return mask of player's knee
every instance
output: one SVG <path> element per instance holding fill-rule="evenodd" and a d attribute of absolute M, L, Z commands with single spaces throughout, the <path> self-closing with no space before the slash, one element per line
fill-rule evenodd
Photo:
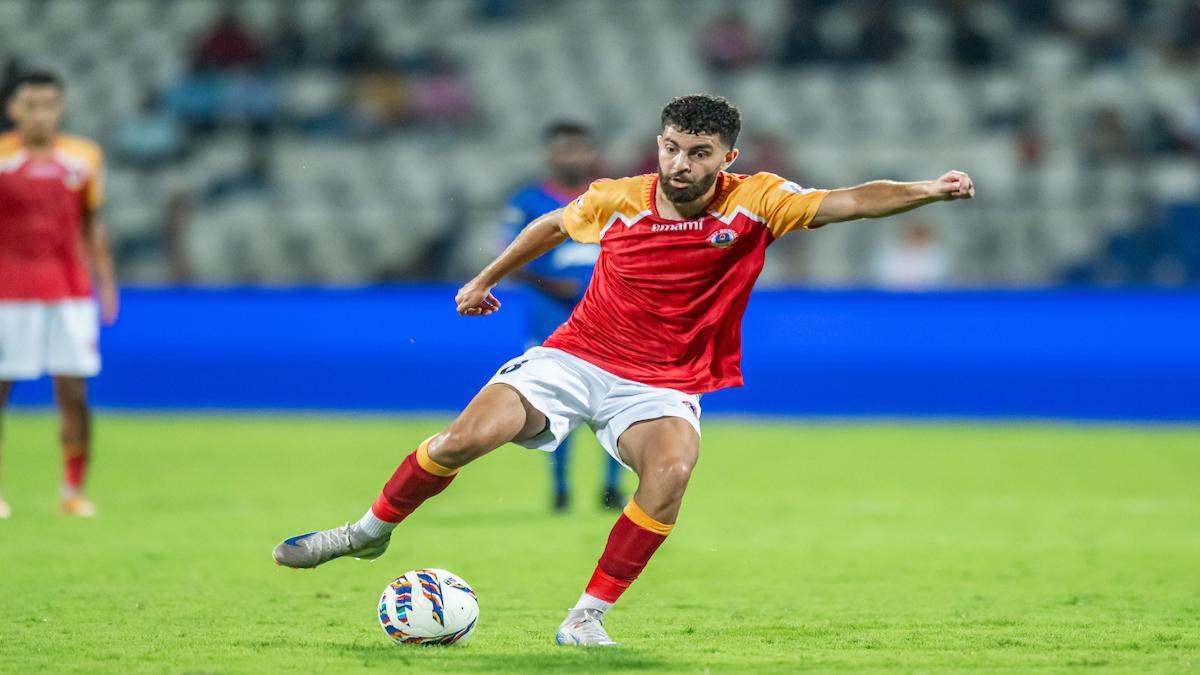
<path fill-rule="evenodd" d="M 689 481 L 698 459 L 698 452 L 695 448 L 681 447 L 662 452 L 657 459 L 653 472 L 655 479 L 665 488 L 669 491 L 681 495 Z"/>
<path fill-rule="evenodd" d="M 431 458 L 438 463 L 448 467 L 455 468 L 461 467 L 494 449 L 484 435 L 472 429 L 459 427 L 453 425 L 431 439 L 428 450 Z"/>

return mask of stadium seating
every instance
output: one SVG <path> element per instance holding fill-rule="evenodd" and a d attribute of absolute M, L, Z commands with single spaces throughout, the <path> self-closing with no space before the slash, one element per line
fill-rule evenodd
<path fill-rule="evenodd" d="M 284 122 L 265 140 L 234 124 L 221 123 L 177 164 L 149 171 L 113 161 L 110 170 L 109 218 L 117 243 L 160 229 L 166 200 L 177 190 L 194 195 L 188 249 L 198 281 L 363 282 L 417 274 L 424 245 L 446 228 L 457 228 L 473 246 L 461 246 L 443 274 L 461 276 L 487 259 L 506 190 L 540 168 L 539 130 L 552 117 L 575 116 L 596 124 L 607 142 L 609 165 L 618 173 L 645 155 L 662 103 L 670 96 L 704 89 L 728 95 L 742 108 L 747 130 L 772 133 L 785 141 L 801 180 L 829 187 L 879 177 L 917 180 L 957 167 L 975 173 L 980 197 L 970 208 L 922 211 L 951 249 L 955 282 L 962 284 L 1035 284 L 1056 280 L 1059 270 L 1103 250 L 1110 235 L 1140 222 L 1134 206 L 1145 195 L 1157 203 L 1194 202 L 1200 195 L 1200 167 L 1193 157 L 1087 162 L 1088 115 L 1099 106 L 1116 106 L 1128 120 L 1141 120 L 1156 110 L 1179 111 L 1200 106 L 1188 71 L 1142 50 L 1124 65 L 1083 67 L 1082 45 L 1062 37 L 1024 41 L 1012 21 L 996 20 L 994 28 L 1013 56 L 1006 66 L 968 73 L 950 67 L 945 50 L 948 27 L 944 13 L 924 3 L 902 3 L 901 19 L 913 45 L 897 63 L 868 70 L 822 64 L 789 70 L 770 65 L 721 76 L 708 71 L 694 47 L 694 35 L 730 5 L 722 2 L 530 2 L 519 21 L 488 21 L 468 0 L 381 0 L 364 3 L 387 53 L 402 54 L 436 48 L 454 56 L 474 93 L 477 122 L 451 129 L 417 127 L 362 141 L 320 131 L 319 120 L 345 96 L 345 78 L 330 67 L 309 66 L 282 70 L 250 88 L 277 86 Z M 190 44 L 226 4 L 216 0 L 148 1 L 6 0 L 0 3 L 0 54 L 63 71 L 71 88 L 69 128 L 109 143 L 116 125 L 134 112 L 146 86 L 167 92 L 187 75 Z M 806 283 L 867 284 L 866 253 L 886 235 L 886 228 L 832 228 L 797 250 Z M 202 197 L 211 186 L 246 168 L 258 143 L 270 169 L 270 189 L 211 200 Z M 787 2 L 758 0 L 738 5 L 770 53 L 780 39 Z M 1021 165 L 1008 119 L 1026 112 L 1044 140 L 1043 162 Z M 294 5 L 309 35 L 327 30 L 334 2 L 311 0 Z M 269 35 L 278 7 L 269 0 L 236 3 L 249 27 Z M 127 280 L 153 282 L 167 278 L 165 264 L 125 267 Z M 834 12 L 822 30 L 843 31 L 847 12 Z M 797 280 L 786 269 L 769 275 L 773 281 Z"/>

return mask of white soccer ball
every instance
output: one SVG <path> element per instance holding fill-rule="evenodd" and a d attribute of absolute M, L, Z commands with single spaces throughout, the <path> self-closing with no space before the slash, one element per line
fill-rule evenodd
<path fill-rule="evenodd" d="M 441 569 L 428 568 L 410 571 L 392 581 L 384 590 L 379 603 L 379 620 L 386 635 L 397 644 L 446 645 L 466 642 L 474 631 L 479 614 L 477 596 L 468 584 L 456 575 Z"/>

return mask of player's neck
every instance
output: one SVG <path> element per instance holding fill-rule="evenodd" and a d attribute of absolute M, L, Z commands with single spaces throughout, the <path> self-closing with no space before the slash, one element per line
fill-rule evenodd
<path fill-rule="evenodd" d="M 689 220 L 704 213 L 706 208 L 714 197 L 720 181 L 716 181 L 705 194 L 692 201 L 680 203 L 674 202 L 667 198 L 660 185 L 656 185 L 655 194 L 655 206 L 659 216 L 668 220 Z"/>
<path fill-rule="evenodd" d="M 24 148 L 32 155 L 43 155 L 52 153 L 56 144 L 57 138 L 57 134 L 52 134 L 48 136 L 39 138 L 33 138 L 27 135 L 19 134 L 19 137 Z"/>

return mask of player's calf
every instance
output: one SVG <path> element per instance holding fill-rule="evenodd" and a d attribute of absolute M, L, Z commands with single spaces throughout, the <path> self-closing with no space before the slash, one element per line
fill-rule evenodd
<path fill-rule="evenodd" d="M 621 455 L 639 475 L 639 488 L 614 525 L 592 576 L 578 602 L 561 626 L 556 641 L 560 644 L 613 644 L 602 626 L 603 615 L 638 577 L 656 551 L 673 529 L 683 495 L 698 457 L 700 437 L 689 423 L 679 418 L 669 417 L 650 420 L 631 426 L 620 438 Z"/>

